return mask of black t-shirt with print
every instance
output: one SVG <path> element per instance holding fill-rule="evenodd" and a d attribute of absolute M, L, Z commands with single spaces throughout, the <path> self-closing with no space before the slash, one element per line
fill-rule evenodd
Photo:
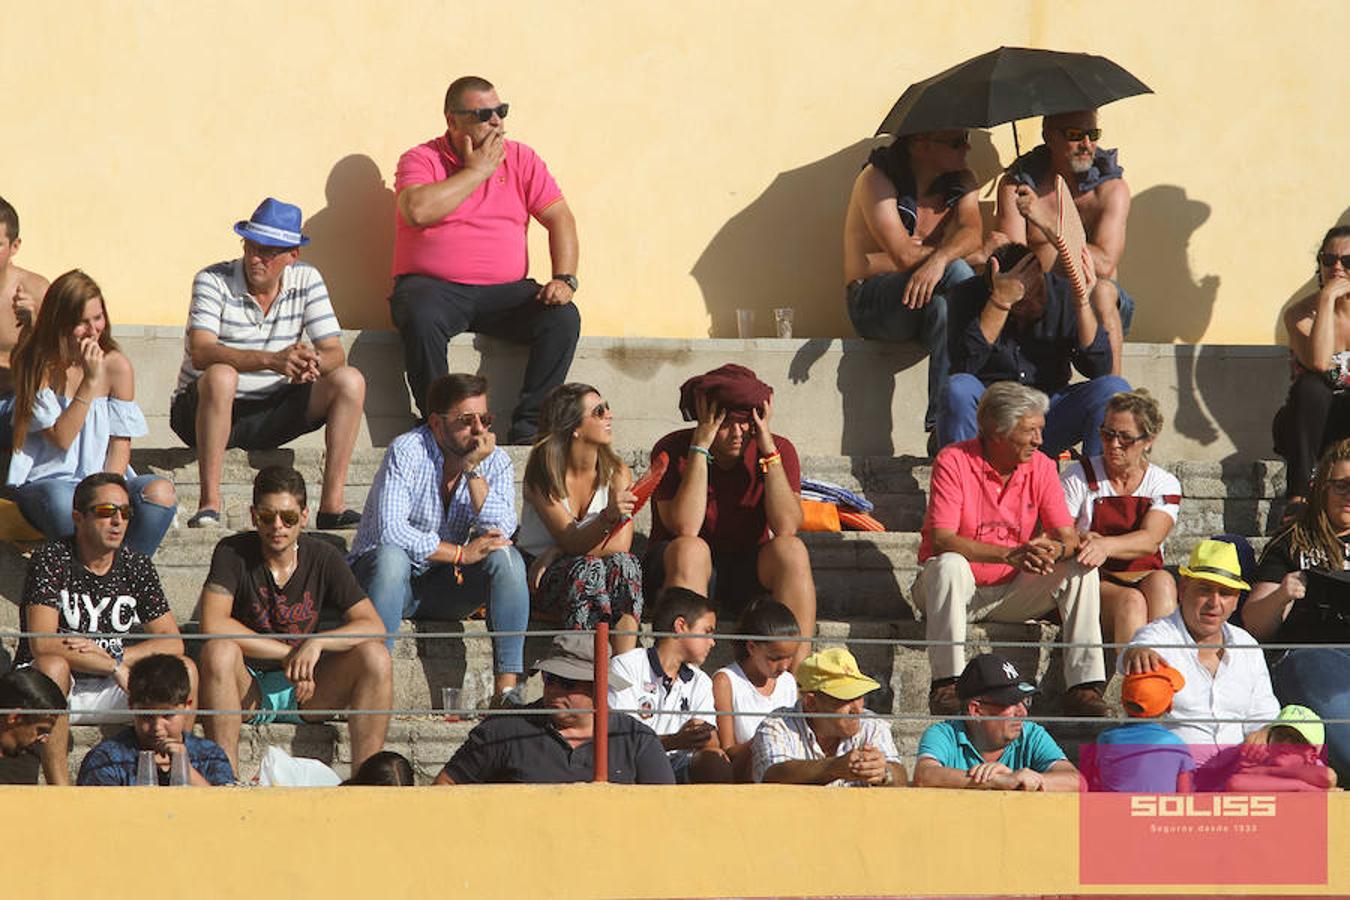
<path fill-rule="evenodd" d="M 116 552 L 108 572 L 101 576 L 94 574 L 76 559 L 73 537 L 44 544 L 33 553 L 28 566 L 21 604 L 24 624 L 28 625 L 27 612 L 31 606 L 46 606 L 58 610 L 58 631 L 64 633 L 87 634 L 96 632 L 127 634 L 142 631 L 142 625 L 171 612 L 158 573 L 149 558 L 124 546 Z M 123 656 L 123 638 L 98 638 L 94 641 L 114 658 Z M 26 638 L 20 644 L 16 660 L 20 664 L 31 661 L 33 656 Z"/>
<path fill-rule="evenodd" d="M 256 532 L 245 532 L 222 539 L 215 548 L 207 582 L 233 595 L 232 616 L 244 625 L 263 635 L 306 635 L 316 631 L 322 608 L 329 607 L 343 613 L 366 596 L 339 550 L 324 540 L 305 534 L 299 535 L 296 568 L 285 585 L 277 585 L 262 556 L 261 540 Z"/>
<path fill-rule="evenodd" d="M 1345 601 L 1341 587 L 1332 583 L 1331 588 L 1310 585 L 1308 595 L 1294 603 L 1273 639 L 1276 643 L 1339 643 L 1350 640 L 1350 604 Z M 1322 553 L 1310 555 L 1292 550 L 1292 532 L 1287 531 L 1272 540 L 1265 548 L 1252 579 L 1253 583 L 1267 582 L 1279 584 L 1287 573 L 1314 571 L 1330 573 L 1342 578 L 1350 571 L 1350 537 L 1342 537 L 1342 559 L 1334 561 L 1325 560 Z"/>

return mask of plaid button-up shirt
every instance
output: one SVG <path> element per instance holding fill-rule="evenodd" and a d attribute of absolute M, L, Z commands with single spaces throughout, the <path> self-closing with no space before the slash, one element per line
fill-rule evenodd
<path fill-rule="evenodd" d="M 517 529 L 514 470 L 509 455 L 499 446 L 476 468 L 489 487 L 482 509 L 474 513 L 466 479 L 460 477 L 448 506 L 441 499 L 440 480 L 445 458 L 426 424 L 396 438 L 390 445 L 377 472 L 367 498 L 360 525 L 348 559 L 352 561 L 379 545 L 390 544 L 403 548 L 414 561 L 414 571 L 419 574 L 430 566 L 426 561 L 442 541 L 461 544 L 467 541 L 471 525 L 482 531 L 496 529 L 508 537 Z"/>

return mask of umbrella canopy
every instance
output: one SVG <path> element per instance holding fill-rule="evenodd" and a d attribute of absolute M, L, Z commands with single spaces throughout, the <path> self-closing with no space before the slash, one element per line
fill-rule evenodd
<path fill-rule="evenodd" d="M 955 128 L 986 127 L 1029 117 L 1095 108 L 1120 99 L 1153 91 L 1118 64 L 1100 56 L 1035 49 L 1003 47 L 976 57 L 909 87 L 882 122 L 876 134 L 904 135 Z"/>

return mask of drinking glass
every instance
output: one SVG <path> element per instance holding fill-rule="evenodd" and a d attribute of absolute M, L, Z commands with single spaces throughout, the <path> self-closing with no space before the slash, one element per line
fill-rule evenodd
<path fill-rule="evenodd" d="M 148 750 L 140 750 L 138 758 L 136 781 L 136 786 L 158 786 L 158 775 L 154 751 Z"/>
<path fill-rule="evenodd" d="M 755 311 L 751 309 L 736 309 L 738 337 L 742 339 L 749 339 L 754 337 L 754 329 Z"/>
<path fill-rule="evenodd" d="M 776 336 L 781 339 L 788 339 L 792 337 L 793 325 L 793 308 L 777 308 L 773 309 L 775 324 Z"/>

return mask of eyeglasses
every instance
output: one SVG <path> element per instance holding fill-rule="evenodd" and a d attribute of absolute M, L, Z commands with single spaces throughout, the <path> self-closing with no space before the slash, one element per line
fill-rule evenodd
<path fill-rule="evenodd" d="M 444 413 L 434 413 L 439 415 L 452 425 L 465 428 L 471 428 L 476 421 L 481 423 L 484 428 L 491 428 L 494 420 L 493 413 L 478 413 L 466 412 L 453 417 Z"/>
<path fill-rule="evenodd" d="M 120 505 L 109 503 L 91 505 L 85 509 L 87 513 L 101 519 L 110 519 L 119 514 L 124 521 L 129 521 L 133 515 L 133 508 L 130 504 Z"/>
<path fill-rule="evenodd" d="M 503 103 L 495 107 L 490 107 L 471 109 L 460 109 L 452 110 L 452 113 L 459 115 L 469 115 L 473 116 L 481 123 L 486 123 L 490 121 L 494 115 L 501 119 L 506 119 L 509 109 L 509 103 Z"/>
<path fill-rule="evenodd" d="M 1122 448 L 1127 449 L 1143 439 L 1145 439 L 1146 435 L 1131 435 L 1105 428 L 1101 428 L 1099 433 L 1103 443 L 1114 441 L 1118 442 Z"/>
<path fill-rule="evenodd" d="M 954 150 L 970 148 L 970 144 L 967 133 L 963 133 L 957 137 L 946 139 L 941 139 L 930 137 L 924 139 L 929 142 L 947 147 Z"/>
<path fill-rule="evenodd" d="M 590 415 L 598 419 L 602 419 L 611 412 L 611 406 L 607 401 L 603 401 L 592 409 L 589 414 Z"/>
<path fill-rule="evenodd" d="M 1317 253 L 1317 260 L 1321 266 L 1332 268 L 1339 262 L 1343 270 L 1350 271 L 1350 255 L 1339 255 L 1326 252 Z"/>
<path fill-rule="evenodd" d="M 1327 484 L 1330 490 L 1340 495 L 1350 495 L 1350 477 L 1345 478 L 1328 480 Z"/>
<path fill-rule="evenodd" d="M 1094 143 L 1098 141 L 1102 134 L 1102 129 L 1098 128 L 1084 129 L 1067 127 L 1059 130 L 1063 137 L 1070 142 L 1078 142 L 1086 140 Z"/>
<path fill-rule="evenodd" d="M 271 260 L 282 254 L 288 253 L 295 248 L 285 247 L 277 247 L 258 244 L 252 241 L 245 239 L 243 243 L 246 256 L 256 256 L 264 260 Z"/>
<path fill-rule="evenodd" d="M 293 509 L 274 510 L 266 507 L 255 507 L 253 513 L 258 522 L 262 524 L 273 524 L 278 518 L 285 527 L 294 527 L 300 520 L 300 511 Z"/>
<path fill-rule="evenodd" d="M 593 681 L 571 679 L 551 673 L 544 672 L 543 677 L 544 683 L 567 691 L 590 692 Z"/>

